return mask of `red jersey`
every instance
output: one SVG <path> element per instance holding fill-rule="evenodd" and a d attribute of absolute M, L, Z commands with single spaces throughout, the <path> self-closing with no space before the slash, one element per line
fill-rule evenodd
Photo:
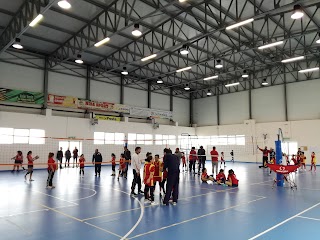
<path fill-rule="evenodd" d="M 27 155 L 28 165 L 33 165 L 33 159 L 31 155 Z"/>
<path fill-rule="evenodd" d="M 120 158 L 120 167 L 121 169 L 125 169 L 126 167 L 125 158 Z"/>
<path fill-rule="evenodd" d="M 81 168 L 85 167 L 84 166 L 85 158 L 84 157 L 80 157 L 79 162 Z"/>
<path fill-rule="evenodd" d="M 215 150 L 213 150 L 210 152 L 212 161 L 218 161 L 218 159 L 219 153 Z"/>
<path fill-rule="evenodd" d="M 53 158 L 49 158 L 48 161 L 48 170 L 51 170 L 51 167 L 49 166 L 53 166 L 54 171 L 57 170 L 57 165 L 54 159 Z"/>
<path fill-rule="evenodd" d="M 198 159 L 197 152 L 195 150 L 191 150 L 190 153 L 189 160 L 192 161 L 196 161 Z"/>
<path fill-rule="evenodd" d="M 296 158 L 292 157 L 291 159 L 294 163 L 296 166 L 297 162 Z"/>
<path fill-rule="evenodd" d="M 220 173 L 216 175 L 216 180 L 219 181 L 223 179 L 226 180 L 226 177 L 224 173 Z"/>
<path fill-rule="evenodd" d="M 181 159 L 182 159 L 182 163 L 185 164 L 186 164 L 186 160 L 185 156 L 182 156 Z"/>
<path fill-rule="evenodd" d="M 155 167 L 154 165 L 150 163 L 146 163 L 144 167 L 144 184 L 150 186 L 154 186 L 154 181 L 153 177 L 148 183 L 147 181 L 149 178 L 151 174 L 155 172 Z"/>
<path fill-rule="evenodd" d="M 263 149 L 259 148 L 259 150 L 263 152 L 263 156 L 265 157 L 269 157 L 268 156 L 270 152 L 270 150 Z"/>
<path fill-rule="evenodd" d="M 162 175 L 161 168 L 163 167 L 163 163 L 159 161 L 155 161 L 154 164 L 155 169 L 154 174 L 154 180 L 155 182 L 158 181 L 160 182 L 162 179 Z"/>
<path fill-rule="evenodd" d="M 237 179 L 235 174 L 229 174 L 228 176 L 228 180 L 231 181 L 232 184 L 234 185 L 238 185 L 239 180 Z"/>
<path fill-rule="evenodd" d="M 116 161 L 115 157 L 112 157 L 112 165 L 116 165 Z"/>
<path fill-rule="evenodd" d="M 203 172 L 201 176 L 201 179 L 208 179 L 208 174 L 205 172 Z"/>
<path fill-rule="evenodd" d="M 23 161 L 23 155 L 16 155 L 15 160 L 19 161 Z"/>

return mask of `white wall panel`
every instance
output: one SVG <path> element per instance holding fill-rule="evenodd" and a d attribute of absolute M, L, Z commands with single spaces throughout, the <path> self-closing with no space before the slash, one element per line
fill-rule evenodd
<path fill-rule="evenodd" d="M 11 64 L 0 62 L 0 87 L 15 89 L 21 90 L 25 90 L 39 92 L 43 92 L 43 79 L 44 75 L 42 70 Z"/>
<path fill-rule="evenodd" d="M 159 94 L 155 93 L 151 93 L 151 108 L 156 109 L 166 110 L 169 111 L 170 109 L 170 96 L 166 95 Z"/>
<path fill-rule="evenodd" d="M 249 119 L 249 95 L 248 91 L 243 91 L 243 92 L 221 95 L 219 100 L 220 106 L 220 123 L 221 125 L 228 124 L 232 124 L 243 123 L 243 121 Z"/>
<path fill-rule="evenodd" d="M 193 117 L 194 123 L 195 123 L 199 126 L 217 125 L 217 98 L 215 97 L 207 97 L 209 98 L 195 99 L 193 103 L 193 107 L 194 119 Z"/>
<path fill-rule="evenodd" d="M 87 79 L 78 77 L 57 73 L 53 72 L 49 72 L 49 77 L 48 92 L 54 94 L 65 96 L 73 96 L 81 98 L 85 98 L 86 96 L 86 80 Z"/>
<path fill-rule="evenodd" d="M 319 94 L 320 86 L 320 78 L 319 80 L 307 81 L 290 84 L 287 85 L 288 115 L 289 120 L 297 120 L 316 119 L 320 119 L 320 110 L 319 106 L 320 100 L 320 92 Z"/>
<path fill-rule="evenodd" d="M 90 88 L 91 92 L 91 100 L 102 101 L 114 103 L 120 103 L 120 87 L 121 86 L 112 84 L 91 80 L 91 84 Z"/>
<path fill-rule="evenodd" d="M 173 97 L 173 120 L 179 123 L 179 126 L 189 126 L 190 112 L 189 104 L 189 100 L 175 97 Z"/>
<path fill-rule="evenodd" d="M 147 91 L 138 90 L 136 89 L 124 87 L 124 104 L 132 106 L 143 107 L 147 107 Z"/>
<path fill-rule="evenodd" d="M 259 122 L 270 122 L 283 121 L 285 120 L 284 91 L 284 86 L 282 85 L 276 86 L 268 87 L 252 90 L 252 118 Z"/>

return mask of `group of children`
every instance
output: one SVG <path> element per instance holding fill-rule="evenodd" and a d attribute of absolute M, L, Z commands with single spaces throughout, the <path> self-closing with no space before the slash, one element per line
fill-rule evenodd
<path fill-rule="evenodd" d="M 228 172 L 228 177 L 227 179 L 222 168 L 216 176 L 216 178 L 214 178 L 212 174 L 210 177 L 207 173 L 207 169 L 205 168 L 203 168 L 201 178 L 202 182 L 212 181 L 220 185 L 235 187 L 238 187 L 238 183 L 239 181 L 236 176 L 233 170 L 231 168 Z"/>
<path fill-rule="evenodd" d="M 301 170 L 304 171 L 306 171 L 306 159 L 307 159 L 304 152 L 300 150 L 300 147 L 296 155 L 292 155 L 291 161 L 295 164 L 293 165 L 299 165 Z M 314 172 L 316 172 L 316 157 L 315 152 L 312 152 L 311 156 L 311 160 L 310 164 L 311 166 L 309 171 L 312 171 L 314 167 Z M 290 163 L 290 161 L 288 161 L 288 157 L 286 155 L 288 166 Z"/>

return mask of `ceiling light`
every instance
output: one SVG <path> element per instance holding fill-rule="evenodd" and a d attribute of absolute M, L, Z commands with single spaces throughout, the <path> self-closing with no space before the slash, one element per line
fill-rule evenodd
<path fill-rule="evenodd" d="M 179 2 L 185 2 L 187 0 L 179 0 Z"/>
<path fill-rule="evenodd" d="M 184 89 L 187 91 L 191 89 L 190 88 L 188 84 L 186 84 Z"/>
<path fill-rule="evenodd" d="M 108 37 L 107 37 L 102 40 L 94 44 L 95 47 L 99 47 L 104 44 L 108 42 L 109 42 L 110 38 Z"/>
<path fill-rule="evenodd" d="M 319 71 L 319 67 L 314 67 L 316 68 L 312 68 L 301 70 L 300 69 L 299 73 L 304 73 L 316 71 Z"/>
<path fill-rule="evenodd" d="M 60 7 L 64 9 L 70 9 L 71 8 L 71 4 L 66 0 L 62 0 L 58 2 L 59 7 Z"/>
<path fill-rule="evenodd" d="M 216 76 L 207 77 L 202 80 L 206 80 L 204 81 L 214 79 L 218 78 L 218 75 L 214 75 Z"/>
<path fill-rule="evenodd" d="M 181 49 L 180 50 L 180 54 L 185 55 L 187 55 L 189 52 L 187 45 L 183 45 Z"/>
<path fill-rule="evenodd" d="M 163 82 L 162 78 L 160 76 L 157 81 L 158 84 L 162 84 Z"/>
<path fill-rule="evenodd" d="M 304 59 L 306 57 L 302 56 L 298 56 L 300 57 L 296 57 L 282 60 L 281 62 L 284 63 L 292 62 Z"/>
<path fill-rule="evenodd" d="M 248 78 L 250 76 L 248 75 L 246 70 L 244 70 L 242 76 L 242 78 Z"/>
<path fill-rule="evenodd" d="M 120 73 L 123 75 L 128 75 L 128 70 L 127 72 L 126 67 L 123 67 L 123 71 Z"/>
<path fill-rule="evenodd" d="M 13 43 L 12 47 L 16 49 L 23 49 L 23 45 L 22 47 L 20 38 L 16 38 L 15 42 Z"/>
<path fill-rule="evenodd" d="M 316 43 L 320 44 L 320 32 L 319 34 L 319 38 L 316 42 Z"/>
<path fill-rule="evenodd" d="M 222 68 L 223 66 L 221 62 L 221 60 L 216 60 L 216 64 L 215 67 L 218 68 Z"/>
<path fill-rule="evenodd" d="M 279 45 L 283 44 L 283 41 L 280 41 L 276 42 L 268 44 L 258 47 L 259 51 L 260 50 L 273 47 Z"/>
<path fill-rule="evenodd" d="M 268 83 L 266 79 L 263 79 L 262 85 L 264 86 L 268 85 Z"/>
<path fill-rule="evenodd" d="M 33 27 L 42 20 L 43 16 L 44 15 L 40 14 L 28 25 L 31 27 Z"/>
<path fill-rule="evenodd" d="M 225 87 L 229 87 L 239 85 L 241 83 L 238 82 L 234 82 L 236 83 L 226 84 Z"/>
<path fill-rule="evenodd" d="M 207 93 L 207 96 L 211 96 L 212 94 L 211 90 L 209 89 Z"/>
<path fill-rule="evenodd" d="M 255 20 L 252 18 L 250 19 L 248 19 L 244 21 L 234 24 L 230 26 L 226 27 L 226 30 L 230 30 L 234 28 L 236 28 L 249 23 L 253 22 Z"/>
<path fill-rule="evenodd" d="M 180 69 L 176 70 L 177 73 L 184 71 L 189 70 L 193 67 L 190 66 L 188 67 L 187 67 Z"/>
<path fill-rule="evenodd" d="M 134 30 L 132 31 L 132 35 L 136 36 L 137 37 L 141 36 L 142 34 L 142 33 L 139 28 L 139 24 L 134 24 Z"/>
<path fill-rule="evenodd" d="M 153 54 L 149 56 L 141 59 L 141 61 L 146 61 L 156 57 L 157 55 L 158 54 Z"/>
<path fill-rule="evenodd" d="M 77 59 L 74 61 L 79 64 L 83 64 L 84 63 L 80 54 L 77 55 Z"/>
<path fill-rule="evenodd" d="M 300 5 L 294 5 L 294 12 L 291 16 L 292 19 L 299 19 L 303 17 L 304 15 L 304 14 Z"/>

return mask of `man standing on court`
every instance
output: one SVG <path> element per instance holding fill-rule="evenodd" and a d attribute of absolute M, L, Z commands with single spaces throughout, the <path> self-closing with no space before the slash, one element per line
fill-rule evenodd
<path fill-rule="evenodd" d="M 200 175 L 200 171 L 201 165 L 203 170 L 205 168 L 206 156 L 206 152 L 204 148 L 202 147 L 204 146 L 200 146 L 200 149 L 198 149 L 198 157 L 199 161 L 198 159 L 199 163 L 198 170 L 198 175 Z"/>
<path fill-rule="evenodd" d="M 135 196 L 138 195 L 134 192 L 136 185 L 137 183 L 138 185 L 138 194 L 144 194 L 144 193 L 141 189 L 141 177 L 140 172 L 142 161 L 142 157 L 141 159 L 139 155 L 141 152 L 141 147 L 137 147 L 135 148 L 135 152 L 132 156 L 132 165 L 134 178 L 133 178 L 131 190 L 131 195 Z"/>
<path fill-rule="evenodd" d="M 178 158 L 180 164 L 181 162 L 182 154 L 179 149 L 180 148 L 176 148 L 175 153 L 175 154 Z"/>
<path fill-rule="evenodd" d="M 213 149 L 210 153 L 212 161 L 212 174 L 214 177 L 214 167 L 216 170 L 216 174 L 218 174 L 218 160 L 219 154 L 216 150 L 216 147 L 213 147 Z"/>
<path fill-rule="evenodd" d="M 165 150 L 164 148 L 164 169 L 167 169 L 168 173 L 167 179 L 166 192 L 163 202 L 164 206 L 169 204 L 169 200 L 172 193 L 173 201 L 173 205 L 177 204 L 179 189 L 179 174 L 180 172 L 179 167 L 180 163 L 178 157 L 175 155 L 173 155 L 171 150 L 166 148 Z"/>
<path fill-rule="evenodd" d="M 259 148 L 259 146 L 256 147 L 261 151 L 262 151 L 263 155 L 262 166 L 259 166 L 259 168 L 267 168 L 268 158 L 269 152 L 270 152 L 267 148 L 267 147 L 266 145 L 264 149 Z"/>
<path fill-rule="evenodd" d="M 61 146 L 59 151 L 57 151 L 56 159 L 57 157 L 57 159 L 60 163 L 60 169 L 62 169 L 62 165 L 63 153 L 62 148 Z"/>
<path fill-rule="evenodd" d="M 126 169 L 124 173 L 124 177 L 127 178 L 128 169 L 129 165 L 130 162 L 131 164 L 131 153 L 128 149 L 126 145 L 124 148 L 124 153 L 126 165 Z"/>
<path fill-rule="evenodd" d="M 97 150 L 99 149 L 96 149 L 94 155 L 93 153 L 92 162 L 95 166 L 95 175 L 96 177 L 98 173 L 100 178 L 101 169 L 101 165 L 103 160 L 101 153 Z"/>

